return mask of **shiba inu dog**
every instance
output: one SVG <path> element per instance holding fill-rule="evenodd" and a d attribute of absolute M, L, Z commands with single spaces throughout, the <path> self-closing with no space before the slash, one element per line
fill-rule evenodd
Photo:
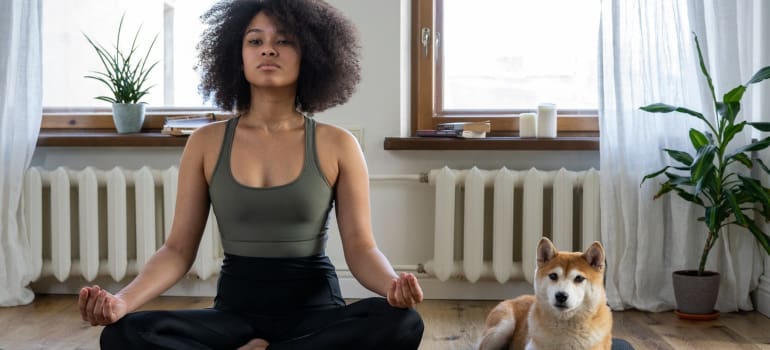
<path fill-rule="evenodd" d="M 595 242 L 584 252 L 559 252 L 548 238 L 542 238 L 537 247 L 537 265 L 534 288 L 535 295 L 526 295 L 501 302 L 488 315 L 483 335 L 478 350 L 525 350 L 610 349 L 612 344 L 612 314 L 607 305 L 603 281 L 605 255 L 603 247 L 599 242 Z"/>

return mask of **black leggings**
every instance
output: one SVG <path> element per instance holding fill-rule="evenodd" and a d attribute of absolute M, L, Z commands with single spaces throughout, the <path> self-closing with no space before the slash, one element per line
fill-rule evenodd
<path fill-rule="evenodd" d="M 234 349 L 255 338 L 263 338 L 270 343 L 269 349 L 418 349 L 423 332 L 423 323 L 418 313 L 412 309 L 393 308 L 382 298 L 369 298 L 344 306 L 334 268 L 325 256 L 283 259 L 267 258 L 250 258 L 226 255 L 220 276 L 214 308 L 199 310 L 145 311 L 128 314 L 116 323 L 103 328 L 100 343 L 103 349 Z"/>

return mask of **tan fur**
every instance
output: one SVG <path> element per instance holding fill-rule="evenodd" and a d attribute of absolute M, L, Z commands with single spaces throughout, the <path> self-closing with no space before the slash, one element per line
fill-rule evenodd
<path fill-rule="evenodd" d="M 478 350 L 535 350 L 554 349 L 595 350 L 611 348 L 612 314 L 607 304 L 603 283 L 604 277 L 604 250 L 600 243 L 596 242 L 585 252 L 558 252 L 549 239 L 543 238 L 538 245 L 538 266 L 536 272 L 535 295 L 526 295 L 501 302 L 488 315 Z M 558 292 L 566 294 L 576 304 L 567 306 L 565 301 L 560 305 L 553 296 Z M 574 282 L 577 275 L 586 278 L 581 282 Z M 559 278 L 555 281 L 548 276 L 555 272 Z"/>

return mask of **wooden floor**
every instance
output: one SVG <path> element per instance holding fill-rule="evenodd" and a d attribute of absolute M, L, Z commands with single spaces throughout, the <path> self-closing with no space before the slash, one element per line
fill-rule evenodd
<path fill-rule="evenodd" d="M 678 320 L 672 312 L 648 313 L 634 311 L 614 312 L 614 336 L 626 339 L 637 349 L 695 349 L 699 350 L 716 349 L 759 349 L 770 350 L 770 319 L 756 312 L 730 313 L 724 314 L 716 321 L 700 322 Z M 98 349 L 98 336 L 102 327 L 92 327 L 79 319 L 75 295 L 39 295 L 32 305 L 10 308 L 0 308 L 0 350 L 53 349 Z M 486 314 L 496 303 L 489 301 L 467 301 L 427 300 L 418 307 L 426 325 L 421 350 L 450 350 L 471 349 L 482 328 Z M 162 297 L 146 305 L 143 309 L 205 308 L 211 306 L 212 298 L 180 297 Z"/>

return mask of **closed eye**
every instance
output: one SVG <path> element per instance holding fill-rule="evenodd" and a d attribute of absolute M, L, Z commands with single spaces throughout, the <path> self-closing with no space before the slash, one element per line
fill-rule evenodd
<path fill-rule="evenodd" d="M 558 275 L 556 273 L 552 273 L 548 275 L 549 278 L 554 281 L 558 279 Z"/>
<path fill-rule="evenodd" d="M 574 279 L 575 282 L 578 283 L 582 283 L 585 279 L 585 277 L 581 276 L 576 276 Z"/>

